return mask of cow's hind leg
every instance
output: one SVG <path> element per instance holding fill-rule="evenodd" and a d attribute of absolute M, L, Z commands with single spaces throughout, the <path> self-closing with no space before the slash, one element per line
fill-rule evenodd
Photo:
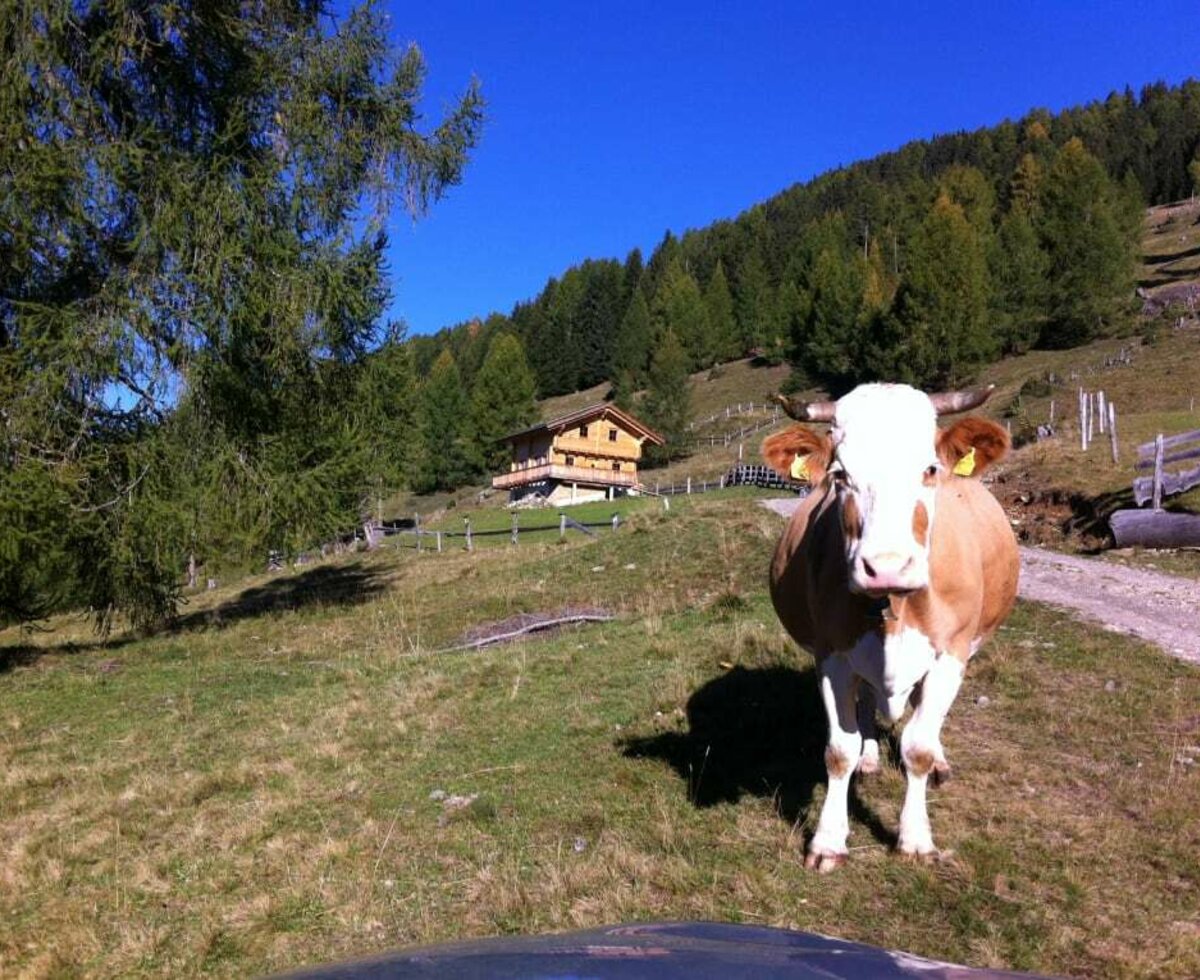
<path fill-rule="evenodd" d="M 880 755 L 876 714 L 876 701 L 874 689 L 868 684 L 860 681 L 858 686 L 857 703 L 857 717 L 859 729 L 862 736 L 862 754 L 857 767 L 860 774 L 867 776 L 878 774 L 880 767 Z"/>
<path fill-rule="evenodd" d="M 909 855 L 934 856 L 938 853 L 933 842 L 926 801 L 926 788 L 930 776 L 940 761 L 944 766 L 945 758 L 941 743 L 941 730 L 946 716 L 958 692 L 963 676 L 963 664 L 948 652 L 939 655 L 923 681 L 920 702 L 901 735 L 901 753 L 906 767 L 907 789 L 900 819 L 899 850 Z"/>
<path fill-rule="evenodd" d="M 848 814 L 848 793 L 851 777 L 859 761 L 862 749 L 862 739 L 858 730 L 856 707 L 856 679 L 849 664 L 843 657 L 828 657 L 821 665 L 820 688 L 829 724 L 829 735 L 825 756 L 827 775 L 827 791 L 815 834 L 809 845 L 804 867 L 827 873 L 845 862 L 848 854 L 847 841 L 849 831 Z"/>

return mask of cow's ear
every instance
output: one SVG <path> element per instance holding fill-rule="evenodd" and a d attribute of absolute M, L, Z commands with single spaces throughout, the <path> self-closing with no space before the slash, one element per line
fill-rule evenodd
<path fill-rule="evenodd" d="M 964 476 L 980 475 L 989 466 L 1003 458 L 1010 447 L 1010 439 L 1006 430 L 995 422 L 974 416 L 968 416 L 957 421 L 947 428 L 939 431 L 937 438 L 937 455 L 947 469 Z"/>
<path fill-rule="evenodd" d="M 762 454 L 767 463 L 777 472 L 786 479 L 806 481 L 817 485 L 824 477 L 832 456 L 832 443 L 828 435 L 816 432 L 804 426 L 794 426 L 765 439 L 762 445 Z"/>

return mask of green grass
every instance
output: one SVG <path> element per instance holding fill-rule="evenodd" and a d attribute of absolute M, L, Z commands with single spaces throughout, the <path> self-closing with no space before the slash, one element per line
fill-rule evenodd
<path fill-rule="evenodd" d="M 809 929 L 978 965 L 1101 976 L 1197 974 L 1200 919 L 1200 774 L 1179 761 L 1200 742 L 1200 674 L 1135 643 L 1025 604 L 973 664 L 945 732 L 956 779 L 931 799 L 935 835 L 954 855 L 934 867 L 907 863 L 889 852 L 904 787 L 895 765 L 858 787 L 849 867 L 830 878 L 804 873 L 801 850 L 822 798 L 823 725 L 809 661 L 784 638 L 765 595 L 765 565 L 781 523 L 742 494 L 723 499 L 694 498 L 630 513 L 626 528 L 593 540 L 436 556 L 388 549 L 198 597 L 181 632 L 95 647 L 81 621 L 58 621 L 47 635 L 0 634 L 0 767 L 0 975 L 248 975 L 422 941 L 566 929 L 647 918 L 717 919 Z M 580 601 L 610 607 L 619 620 L 469 655 L 434 654 L 470 625 Z M 458 809 L 430 796 L 437 790 L 475 800 Z"/>

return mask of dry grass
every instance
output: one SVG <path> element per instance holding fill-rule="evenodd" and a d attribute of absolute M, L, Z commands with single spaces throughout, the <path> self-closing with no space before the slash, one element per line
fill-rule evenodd
<path fill-rule="evenodd" d="M 627 528 L 596 541 L 430 557 L 389 550 L 271 579 L 198 598 L 184 631 L 96 648 L 77 622 L 33 638 L 3 634 L 0 709 L 0 975 L 243 975 L 427 940 L 580 927 L 628 919 L 709 918 L 811 929 L 971 963 L 1100 976 L 1197 974 L 1200 919 L 1200 777 L 1182 759 L 1200 751 L 1200 675 L 1123 638 L 1086 629 L 1027 606 L 974 665 L 948 726 L 946 744 L 958 778 L 932 800 L 935 833 L 955 854 L 938 866 L 909 865 L 888 852 L 904 788 L 894 767 L 857 790 L 851 864 L 840 876 L 816 878 L 801 869 L 802 841 L 820 806 L 823 727 L 809 664 L 783 637 L 763 593 L 764 565 L 779 523 L 748 500 L 695 500 L 631 515 Z M 470 624 L 574 601 L 608 605 L 622 620 L 468 656 L 431 654 Z M 429 796 L 437 789 L 476 799 L 457 809 Z"/>

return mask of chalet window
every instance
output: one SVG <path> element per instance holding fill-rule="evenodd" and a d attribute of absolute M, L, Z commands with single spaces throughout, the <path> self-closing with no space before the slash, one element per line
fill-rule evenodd
<path fill-rule="evenodd" d="M 618 430 L 615 428 L 610 428 L 609 430 L 608 437 L 610 442 L 616 442 L 618 438 Z"/>
<path fill-rule="evenodd" d="M 565 465 L 569 466 L 573 466 L 575 462 L 575 457 L 571 455 L 567 455 L 565 461 Z"/>
<path fill-rule="evenodd" d="M 619 462 L 612 462 L 612 470 L 619 472 L 621 467 Z"/>
<path fill-rule="evenodd" d="M 579 434 L 581 438 L 586 438 L 588 434 L 588 425 L 582 425 L 579 430 Z"/>

